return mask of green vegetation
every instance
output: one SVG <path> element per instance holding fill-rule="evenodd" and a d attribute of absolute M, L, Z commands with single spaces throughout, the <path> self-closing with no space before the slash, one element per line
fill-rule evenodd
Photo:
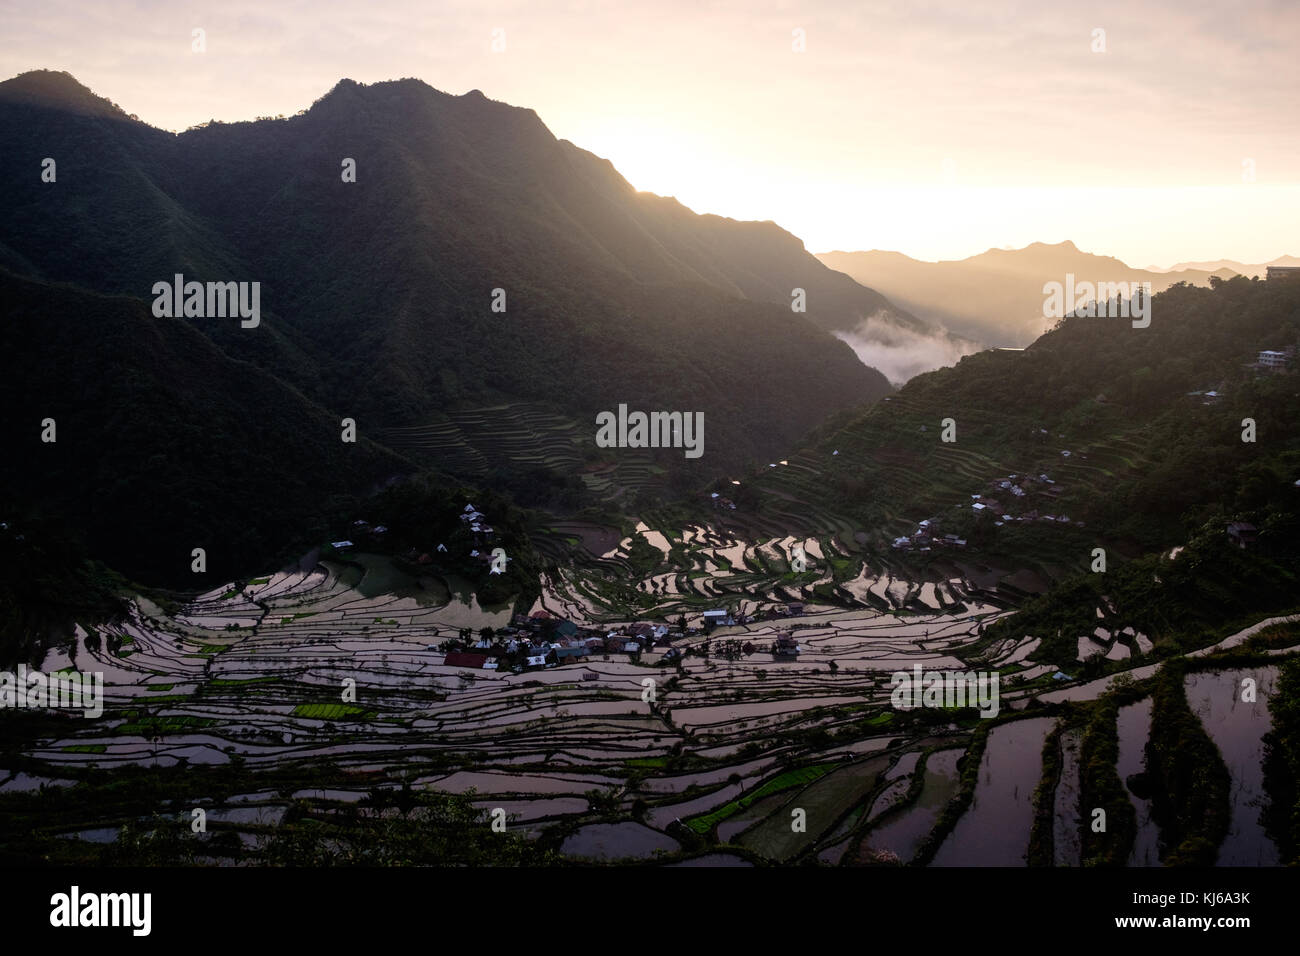
<path fill-rule="evenodd" d="M 395 791 L 373 790 L 365 803 L 386 812 L 365 818 L 349 808 L 322 806 L 312 801 L 294 801 L 278 826 L 244 825 L 240 829 L 254 832 L 257 845 L 247 848 L 230 825 L 210 821 L 208 834 L 197 838 L 190 832 L 190 813 L 160 812 L 161 805 L 223 805 L 232 796 L 267 787 L 285 794 L 307 787 L 345 786 L 356 783 L 326 760 L 252 772 L 238 756 L 228 764 L 179 767 L 121 767 L 109 772 L 90 768 L 78 772 L 82 779 L 75 787 L 0 794 L 0 862 L 5 865 L 168 866 L 196 864 L 199 856 L 283 866 L 376 866 L 399 865 L 448 866 L 549 866 L 561 861 L 553 846 L 529 841 L 516 832 L 494 833 L 488 811 L 473 807 L 474 793 L 450 794 L 404 786 Z M 67 832 L 85 827 L 86 807 L 94 807 L 104 825 L 121 827 L 117 840 L 108 845 L 64 838 Z M 423 762 L 429 771 L 447 765 L 438 759 Z"/>
<path fill-rule="evenodd" d="M 1082 839 L 1082 861 L 1084 866 L 1125 866 L 1133 846 L 1137 824 L 1136 815 L 1124 781 L 1120 779 L 1117 769 L 1119 746 L 1117 730 L 1117 713 L 1122 705 L 1131 702 L 1132 693 L 1122 684 L 1117 691 L 1105 695 L 1093 704 L 1080 749 L 1080 808 L 1086 808 L 1080 828 Z M 1102 808 L 1105 812 L 1105 831 L 1094 832 L 1091 808 Z"/>
<path fill-rule="evenodd" d="M 1300 658 L 1291 658 L 1281 665 L 1277 685 L 1269 703 L 1273 729 L 1265 736 L 1266 752 L 1264 765 L 1266 786 L 1272 798 L 1265 817 L 1266 828 L 1278 844 L 1283 862 L 1292 865 L 1300 864 Z"/>
<path fill-rule="evenodd" d="M 1065 728 L 1061 722 L 1054 725 L 1045 738 L 1042 750 L 1042 773 L 1032 798 L 1034 816 L 1027 855 L 1028 866 L 1051 866 L 1054 862 L 1054 852 L 1055 792 L 1060 783 L 1062 767 L 1061 740 Z"/>
<path fill-rule="evenodd" d="M 278 675 L 269 675 L 255 678 L 235 679 L 224 679 L 220 678 L 210 679 L 205 682 L 204 687 L 213 689 L 236 687 L 268 683 L 273 683 L 281 679 Z"/>
<path fill-rule="evenodd" d="M 1220 754 L 1198 718 L 1188 706 L 1184 690 L 1185 669 L 1181 660 L 1168 662 L 1154 678 L 1152 728 L 1146 754 L 1147 772 L 1151 779 L 1152 815 L 1161 828 L 1162 843 L 1169 848 L 1163 862 L 1167 865 L 1213 866 L 1220 845 L 1229 828 L 1231 779 Z"/>
<path fill-rule="evenodd" d="M 312 719 L 341 720 L 351 718 L 367 719 L 374 716 L 375 712 L 355 705 L 340 703 L 304 703 L 296 706 L 293 711 L 293 715 Z"/>
<path fill-rule="evenodd" d="M 720 822 L 767 796 L 806 785 L 834 769 L 838 765 L 830 763 L 823 763 L 787 770 L 767 781 L 753 791 L 727 803 L 708 814 L 692 818 L 686 825 L 699 834 L 707 834 Z"/>
<path fill-rule="evenodd" d="M 126 716 L 130 719 L 114 728 L 113 732 L 118 735 L 149 736 L 181 733 L 192 730 L 213 726 L 218 722 L 214 719 L 197 717 L 190 715 L 171 716 L 139 715 L 134 711 L 127 711 Z"/>

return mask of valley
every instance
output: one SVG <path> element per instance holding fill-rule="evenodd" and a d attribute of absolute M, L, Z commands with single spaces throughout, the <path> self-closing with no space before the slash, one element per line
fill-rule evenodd
<path fill-rule="evenodd" d="M 1283 256 L 1253 279 L 1221 262 L 1155 273 L 1060 242 L 929 264 L 891 253 L 812 253 L 777 223 L 706 214 L 633 186 L 610 162 L 556 136 L 533 110 L 412 80 L 336 81 L 296 114 L 165 130 L 143 122 L 63 72 L 36 69 L 0 83 L 0 204 L 7 228 L 0 238 L 0 406 L 0 863 L 25 866 L 711 866 L 970 867 L 1272 866 L 1300 862 L 1300 284 Z M 103 689 L 79 711 L 54 694 L 11 698 L 11 677 L 38 671 L 46 687 Z M 1139 301 L 1091 302 L 1137 287 L 1156 290 Z M 58 157 L 39 179 L 31 157 Z"/>
<path fill-rule="evenodd" d="M 991 640 L 986 629 L 1015 613 L 990 568 L 976 584 L 957 561 L 923 573 L 868 557 L 837 533 L 753 540 L 724 524 L 639 526 L 605 551 L 618 531 L 573 522 L 535 531 L 543 549 L 567 548 L 566 559 L 546 571 L 532 607 L 480 606 L 468 582 L 380 553 L 309 556 L 289 570 L 223 585 L 169 610 L 138 594 L 121 622 L 77 628 L 75 641 L 48 654 L 44 671 L 102 671 L 106 681 L 103 718 L 54 720 L 20 747 L 9 739 L 0 773 L 0 808 L 11 814 L 58 791 L 81 795 L 67 810 L 49 809 L 27 838 L 62 860 L 91 859 L 122 844 L 124 831 L 148 822 L 136 790 L 147 781 L 190 781 L 189 793 L 148 808 L 158 815 L 203 808 L 208 831 L 190 851 L 209 864 L 267 861 L 292 843 L 299 862 L 334 858 L 343 843 L 303 841 L 314 827 L 402 817 L 402 793 L 457 794 L 484 816 L 503 809 L 511 835 L 569 861 L 752 865 L 814 861 L 821 865 L 1021 863 L 1045 850 L 1035 815 L 1059 800 L 1058 827 L 1074 828 L 1081 765 L 1048 766 L 1036 755 L 1087 726 L 1097 708 L 1155 678 L 1159 661 L 1115 680 L 1086 681 L 1035 655 L 1043 642 L 1031 634 Z M 1002 711 L 990 721 L 971 708 L 892 708 L 890 674 L 918 666 L 930 670 L 992 669 L 1001 680 Z M 1275 659 L 1300 643 L 1300 615 L 1275 618 L 1216 642 L 1239 661 L 1245 640 L 1266 697 Z M 1230 852 L 1276 859 L 1277 849 L 1261 827 L 1242 819 Z M 1264 711 L 1239 729 L 1241 746 L 1258 749 L 1269 725 Z M 507 643 L 538 648 L 546 657 L 510 670 Z M 1157 839 L 1150 820 L 1125 835 L 1135 848 Z M 985 791 L 988 761 L 1016 763 L 990 777 L 1008 792 Z M 808 571 L 794 575 L 788 561 L 796 544 L 807 554 Z M 991 827 L 1001 834 L 996 860 L 982 843 Z M 1189 683 L 1189 698 L 1201 712 L 1204 685 Z M 1249 643 L 1260 631 L 1282 636 L 1267 647 Z M 790 635 L 798 652 L 776 654 L 780 636 Z M 1260 797 L 1258 770 L 1241 783 Z M 704 624 L 717 607 L 719 626 Z"/>

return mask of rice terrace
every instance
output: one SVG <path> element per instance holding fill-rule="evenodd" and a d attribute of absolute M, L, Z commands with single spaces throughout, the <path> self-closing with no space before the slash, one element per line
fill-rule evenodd
<path fill-rule="evenodd" d="M 547 569 L 532 607 L 482 606 L 464 582 L 404 556 L 352 549 L 310 554 L 290 569 L 224 585 L 179 604 L 136 594 L 119 622 L 77 627 L 74 642 L 47 655 L 45 672 L 102 671 L 106 682 L 103 719 L 41 721 L 35 742 L 7 747 L 0 802 L 19 817 L 45 808 L 28 838 L 62 860 L 94 859 L 99 851 L 167 856 L 182 851 L 152 835 L 174 807 L 203 811 L 207 830 L 183 858 L 210 863 L 367 859 L 376 849 L 348 839 L 362 821 L 419 813 L 431 793 L 456 800 L 461 813 L 526 841 L 536 852 L 576 861 L 694 865 L 968 863 L 1053 861 L 1078 866 L 1089 855 L 1132 855 L 1138 845 L 1161 846 L 1157 825 L 1122 799 L 1114 814 L 1124 822 L 1098 840 L 1077 826 L 1080 792 L 1116 784 L 1116 766 L 1080 762 L 1077 751 L 1114 746 L 1117 704 L 1142 699 L 1163 679 L 1161 663 L 1090 681 L 1035 658 L 1039 637 L 996 630 L 1012 602 L 993 576 L 979 586 L 952 559 L 948 576 L 923 581 L 862 554 L 836 534 L 747 541 L 722 525 L 638 527 L 601 554 L 613 531 L 575 521 L 537 530 L 538 540 L 568 559 Z M 898 672 L 996 670 L 1001 682 L 1000 714 L 991 721 L 971 706 L 903 709 L 890 704 Z M 1261 635 L 1296 635 L 1295 616 L 1269 619 L 1214 642 L 1236 662 L 1279 654 Z M 1263 830 L 1244 817 L 1241 853 L 1277 856 Z M 1121 720 L 1123 753 L 1143 748 L 1152 730 Z M 163 779 L 175 795 L 141 817 L 139 801 Z M 1233 766 L 1233 789 L 1260 787 L 1257 768 Z M 1141 662 L 1151 644 L 1135 633 L 1116 641 Z M 795 544 L 813 563 L 802 575 L 788 570 Z M 1266 723 L 1244 728 L 1257 750 Z M 304 839 L 318 829 L 330 842 Z"/>
<path fill-rule="evenodd" d="M 1223 17 L 1171 0 L 1092 5 L 800 2 L 513 4 L 238 0 L 192 11 L 174 4 L 9 1 L 0 45 L 0 863 L 17 875 L 0 911 L 6 927 L 192 939 L 287 925 L 340 946 L 340 931 L 487 921 L 488 933 L 582 920 L 581 939 L 645 937 L 744 896 L 738 930 L 808 925 L 802 906 L 914 935 L 917 900 L 941 900 L 948 926 L 982 926 L 1011 906 L 1020 936 L 1288 925 L 1287 870 L 1300 864 L 1300 255 L 1299 4 L 1240 0 Z M 1086 115 L 1141 127 L 1124 149 L 1061 147 Z M 620 871 L 618 885 L 549 878 L 578 869 Z"/>

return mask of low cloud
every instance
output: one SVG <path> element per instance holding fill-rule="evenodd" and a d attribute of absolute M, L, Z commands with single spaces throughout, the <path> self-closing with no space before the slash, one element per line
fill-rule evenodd
<path fill-rule="evenodd" d="M 964 356 L 982 350 L 978 343 L 951 335 L 945 331 L 920 332 L 897 325 L 879 311 L 864 319 L 852 331 L 835 331 L 836 337 L 848 344 L 863 363 L 880 370 L 893 385 L 901 385 L 916 375 L 942 367 L 954 365 Z"/>

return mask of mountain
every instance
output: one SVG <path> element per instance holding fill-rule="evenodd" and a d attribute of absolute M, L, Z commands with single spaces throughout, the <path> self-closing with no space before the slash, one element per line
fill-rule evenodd
<path fill-rule="evenodd" d="M 873 550 L 871 569 L 904 567 L 900 575 L 913 579 L 918 572 L 974 577 L 1021 603 L 1035 592 L 1044 594 L 998 633 L 1043 637 L 1041 658 L 1063 665 L 1074 661 L 1076 636 L 1089 634 L 1109 602 L 1105 626 L 1116 632 L 1126 625 L 1171 646 L 1248 614 L 1293 605 L 1300 588 L 1300 379 L 1294 356 L 1285 371 L 1254 368 L 1260 349 L 1300 350 L 1300 282 L 1286 279 L 1255 282 L 1240 276 L 1205 287 L 1178 285 L 1154 296 L 1149 327 L 1133 328 L 1131 319 L 1072 316 L 1022 350 L 988 350 L 915 379 L 882 403 L 833 424 L 782 467 L 742 477 L 754 504 L 748 520 L 760 524 L 766 512 L 818 516 L 824 526 L 853 529 Z M 966 547 L 892 548 L 894 539 L 914 535 L 924 519 L 931 534 L 960 537 Z M 1237 548 L 1225 532 L 1231 521 L 1251 522 L 1259 531 L 1257 546 Z M 1110 555 L 1105 573 L 1095 573 L 1095 548 Z M 943 440 L 945 421 L 952 420 L 951 441 Z"/>
<path fill-rule="evenodd" d="M 1268 266 L 1300 266 L 1300 258 L 1292 256 L 1280 256 L 1270 262 L 1251 265 L 1232 260 L 1217 260 L 1205 262 L 1191 262 L 1179 263 L 1167 268 L 1149 266 L 1148 271 L 1161 273 L 1187 270 L 1220 272 L 1227 271 L 1249 277 L 1256 276 L 1264 277 Z"/>
<path fill-rule="evenodd" d="M 1153 294 L 1182 281 L 1204 286 L 1213 274 L 1225 279 L 1235 273 L 1230 270 L 1207 271 L 1190 269 L 1161 273 L 1132 268 L 1118 259 L 1082 252 L 1070 241 L 1055 244 L 1034 243 L 1020 250 L 995 249 L 964 259 L 925 263 L 893 251 L 831 252 L 816 256 L 825 264 L 877 289 L 895 302 L 929 322 L 990 346 L 1024 347 L 1056 321 L 1044 317 L 1045 282 L 1066 283 L 1068 274 L 1077 282 L 1150 282 Z"/>
<path fill-rule="evenodd" d="M 155 317 L 141 300 L 26 279 L 0 269 L 0 300 L 5 302 L 0 351 L 7 358 L 0 384 L 6 454 L 0 460 L 0 506 L 5 520 L 19 526 L 22 516 L 52 518 L 77 531 L 76 537 L 100 560 L 142 581 L 192 584 L 226 580 L 250 566 L 296 557 L 295 543 L 316 540 L 328 530 L 319 521 L 328 504 L 349 499 L 411 470 L 411 463 L 363 438 L 352 444 L 342 442 L 339 419 L 257 366 L 229 357 L 189 323 Z M 191 571 L 193 548 L 205 549 L 206 573 Z"/>
<path fill-rule="evenodd" d="M 410 79 L 365 86 L 346 79 L 296 117 L 194 127 L 178 135 L 150 127 L 63 73 L 37 70 L 0 83 L 0 268 L 6 271 L 4 376 L 24 415 L 5 416 L 11 457 L 0 490 L 16 508 L 66 509 L 80 480 L 108 497 L 90 517 L 96 558 L 131 540 L 140 553 L 116 566 L 147 576 L 171 567 L 176 546 L 204 535 L 183 515 L 185 494 L 199 495 L 201 513 L 223 515 L 221 554 L 243 550 L 242 567 L 318 513 L 322 499 L 363 493 L 376 480 L 420 468 L 529 495 L 560 487 L 568 506 L 666 493 L 785 450 L 831 413 L 872 402 L 893 390 L 885 375 L 865 365 L 831 332 L 872 322 L 877 338 L 931 335 L 926 325 L 810 255 L 798 239 L 776 226 L 697 215 L 673 200 L 636 192 L 607 162 L 553 136 L 533 111 L 490 101 L 477 91 L 454 97 Z M 675 450 L 596 448 L 596 416 L 621 404 L 634 410 L 699 412 L 707 422 L 705 453 L 696 461 Z M 233 317 L 153 318 L 154 286 L 178 274 L 188 281 L 258 284 L 261 314 L 254 328 Z M 30 436 L 60 395 L 85 421 L 62 423 L 57 472 Z M 365 452 L 348 456 L 337 434 L 343 417 L 355 419 Z M 793 289 L 806 292 L 806 313 L 791 310 Z M 156 566 L 143 556 L 152 535 L 160 542 Z M 177 492 L 149 509 L 150 494 Z M 119 428 L 134 423 L 125 446 Z M 341 174 L 354 161 L 355 182 Z"/>
<path fill-rule="evenodd" d="M 276 373 L 320 401 L 348 394 L 352 410 L 379 429 L 427 425 L 449 408 L 498 405 L 511 399 L 554 403 L 585 421 L 623 399 L 653 407 L 712 411 L 711 448 L 723 459 L 773 451 L 837 408 L 878 398 L 890 389 L 885 377 L 858 364 L 824 329 L 853 325 L 868 310 L 907 330 L 924 327 L 877 295 L 819 264 L 794 237 L 774 226 L 697 216 L 670 200 L 638 194 L 606 163 L 554 138 L 533 112 L 490 101 L 477 92 L 451 97 L 412 79 L 366 86 L 345 80 L 304 114 L 285 120 L 210 125 L 173 136 L 120 115 L 60 109 L 50 102 L 83 102 L 89 94 L 69 77 L 27 74 L 0 85 L 0 131 L 19 147 L 6 153 L 4 261 L 14 270 L 139 297 L 177 271 L 201 279 L 262 279 L 268 320 L 256 336 L 227 323 L 203 327 L 223 347 Z M 790 402 L 783 388 L 777 402 L 750 386 L 737 396 L 733 383 L 812 378 L 821 386 Z M 40 183 L 29 156 L 62 156 L 57 184 Z M 790 312 L 790 289 L 807 289 L 807 316 Z M 357 182 L 341 182 L 340 165 L 346 157 L 357 160 Z M 491 312 L 493 289 L 505 289 L 507 313 Z"/>

